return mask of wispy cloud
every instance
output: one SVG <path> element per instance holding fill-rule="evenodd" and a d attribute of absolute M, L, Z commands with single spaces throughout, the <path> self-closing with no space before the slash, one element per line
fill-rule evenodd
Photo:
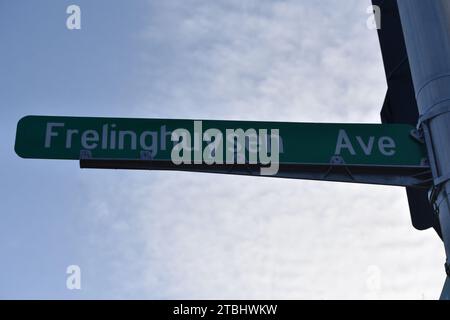
<path fill-rule="evenodd" d="M 144 56 L 148 61 L 148 67 L 143 69 L 149 94 L 144 106 L 153 106 L 149 110 L 166 115 L 209 116 L 214 117 L 314 121 L 378 121 L 378 106 L 383 100 L 384 81 L 383 71 L 380 67 L 380 55 L 375 34 L 366 29 L 366 5 L 357 1 L 323 1 L 319 4 L 313 1 L 243 1 L 239 3 L 231 1 L 187 1 L 182 4 L 178 1 L 169 1 L 162 5 L 153 3 L 150 11 L 149 26 L 143 36 L 149 47 Z"/>

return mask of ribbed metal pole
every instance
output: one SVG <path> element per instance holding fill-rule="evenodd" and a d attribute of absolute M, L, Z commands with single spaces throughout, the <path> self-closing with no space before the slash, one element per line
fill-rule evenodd
<path fill-rule="evenodd" d="M 397 0 L 415 89 L 416 97 L 421 118 L 419 122 L 423 131 L 432 168 L 435 188 L 432 193 L 431 199 L 439 216 L 447 258 L 446 266 L 450 265 L 450 152 L 450 0 Z M 447 278 L 442 292 L 441 299 L 450 299 L 450 287 L 449 268 L 447 268 Z"/>

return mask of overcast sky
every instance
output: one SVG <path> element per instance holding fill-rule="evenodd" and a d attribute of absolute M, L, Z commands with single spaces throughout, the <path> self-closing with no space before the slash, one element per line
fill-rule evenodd
<path fill-rule="evenodd" d="M 401 188 L 333 183 L 171 172 L 80 170 L 77 161 L 27 160 L 19 158 L 13 150 L 17 121 L 25 115 L 147 117 L 252 120 L 379 123 L 379 114 L 386 88 L 382 63 L 376 31 L 366 28 L 368 0 L 163 0 L 132 1 L 90 0 L 0 0 L 0 132 L 1 136 L 0 199 L 0 298 L 79 298 L 212 299 L 218 298 L 277 299 L 381 298 L 438 299 L 444 280 L 444 252 L 440 241 L 433 231 L 416 232 L 411 225 L 405 191 Z M 70 265 L 80 265 L 82 290 L 66 289 L 66 268 Z M 81 7 L 81 30 L 68 30 L 66 9 L 72 3 Z"/>

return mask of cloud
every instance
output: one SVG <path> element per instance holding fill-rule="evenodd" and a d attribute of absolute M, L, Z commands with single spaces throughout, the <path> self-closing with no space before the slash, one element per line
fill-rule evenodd
<path fill-rule="evenodd" d="M 409 218 L 405 192 L 399 188 L 331 183 L 169 172 L 93 172 L 82 177 L 89 194 L 89 213 L 82 217 L 91 224 L 91 247 L 86 254 L 93 254 L 91 269 L 106 268 L 109 281 L 114 282 L 113 297 L 177 298 L 320 298 L 437 298 L 443 278 L 440 243 L 432 231 L 419 233 L 413 230 Z M 334 122 L 379 122 L 378 115 L 385 92 L 384 75 L 375 31 L 366 30 L 366 11 L 369 1 L 297 1 L 268 0 L 230 1 L 173 1 L 149 2 L 149 26 L 140 35 L 143 46 L 139 87 L 149 94 L 134 112 L 135 116 L 155 117 Z M 368 287 L 373 265 L 379 272 L 379 290 Z"/>
<path fill-rule="evenodd" d="M 158 114 L 178 116 L 182 113 L 191 116 L 262 119 L 309 121 L 367 121 L 377 120 L 378 109 L 372 106 L 382 103 L 384 80 L 383 70 L 380 66 L 380 54 L 374 33 L 364 28 L 366 20 L 365 6 L 356 1 L 325 1 L 320 5 L 311 1 L 272 1 L 236 3 L 232 1 L 225 5 L 223 1 L 209 2 L 205 1 L 189 2 L 168 1 L 165 5 L 153 4 L 149 27 L 143 35 L 144 40 L 149 43 L 149 52 L 145 55 L 149 68 L 143 68 L 147 80 L 149 97 L 145 105 Z M 360 21 L 350 21 L 356 17 Z"/>

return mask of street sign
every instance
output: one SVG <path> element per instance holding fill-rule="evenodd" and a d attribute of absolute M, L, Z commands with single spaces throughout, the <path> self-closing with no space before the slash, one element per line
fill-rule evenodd
<path fill-rule="evenodd" d="M 227 130 L 235 130 L 242 129 L 245 133 L 252 129 L 257 133 L 267 129 L 268 134 L 277 129 L 279 134 L 279 164 L 301 164 L 324 165 L 332 163 L 350 165 L 365 165 L 394 167 L 399 166 L 424 167 L 426 155 L 425 147 L 410 134 L 415 128 L 409 125 L 397 124 L 382 125 L 378 124 L 342 124 L 236 121 L 147 119 L 76 117 L 27 116 L 18 121 L 15 150 L 20 157 L 46 159 L 130 159 L 140 159 L 170 161 L 172 149 L 177 142 L 172 140 L 172 133 L 178 129 L 184 129 L 192 135 L 192 140 L 199 140 L 203 151 L 211 141 L 203 139 L 208 129 L 215 129 L 226 135 Z M 249 150 L 249 143 L 246 139 L 245 150 Z M 195 153 L 194 141 L 190 152 Z M 200 134 L 196 133 L 195 129 L 200 129 Z"/>

